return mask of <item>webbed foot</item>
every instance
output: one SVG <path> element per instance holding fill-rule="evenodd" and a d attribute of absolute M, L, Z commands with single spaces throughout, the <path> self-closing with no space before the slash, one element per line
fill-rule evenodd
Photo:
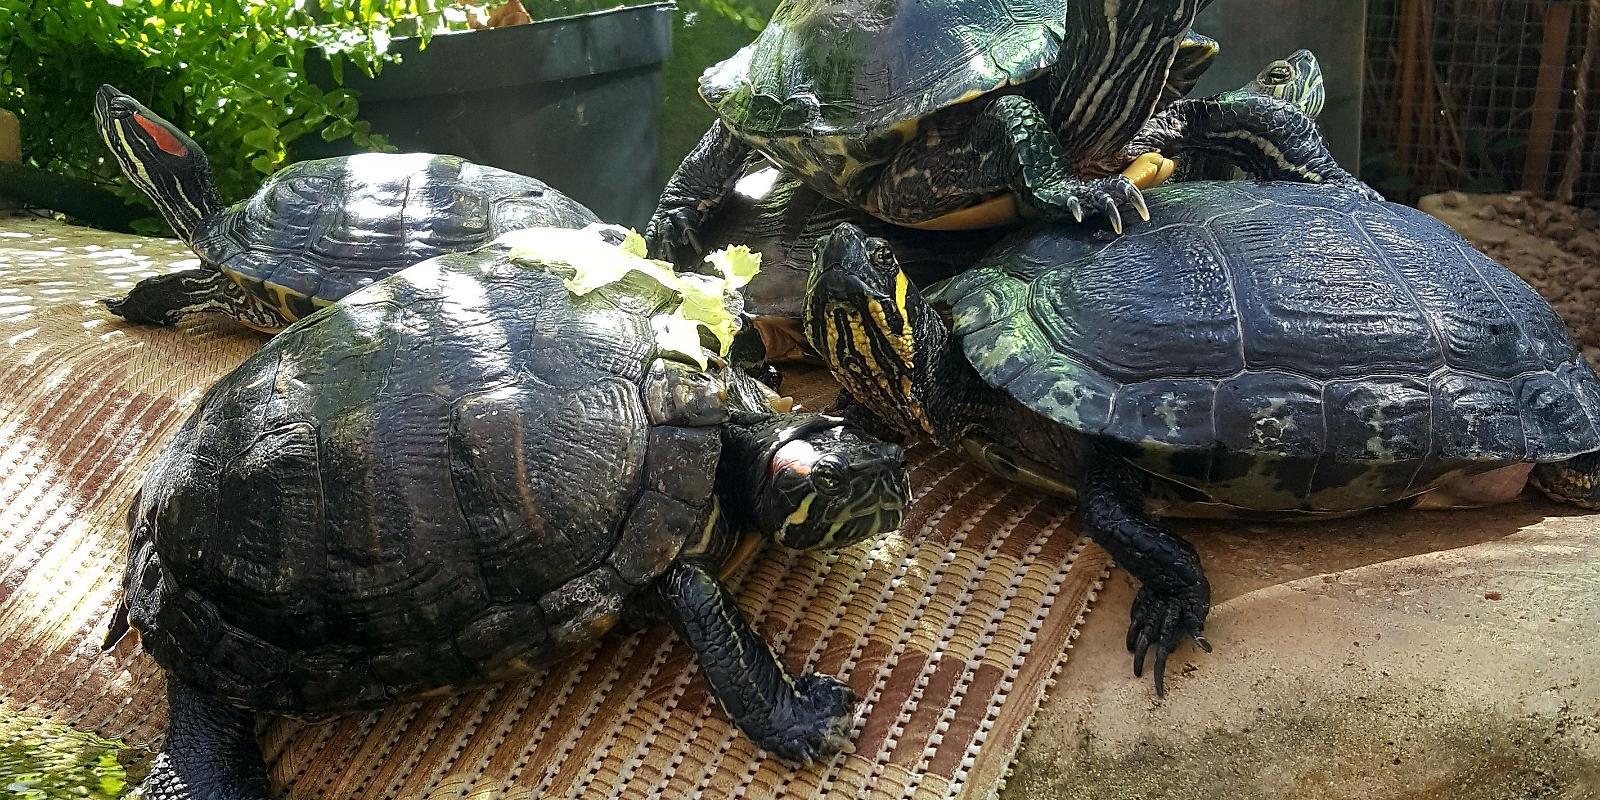
<path fill-rule="evenodd" d="M 804 764 L 839 753 L 847 744 L 847 735 L 853 726 L 856 697 L 846 685 L 832 677 L 815 673 L 792 678 L 739 611 L 736 603 L 714 576 L 694 564 L 678 561 L 659 579 L 658 589 L 668 621 L 696 654 L 702 672 L 727 715 L 758 746 L 792 763 Z"/>
<path fill-rule="evenodd" d="M 701 216 L 693 207 L 673 207 L 659 210 L 647 226 L 645 235 L 647 252 L 650 257 L 668 261 L 680 269 L 689 269 L 703 258 L 704 251 L 698 230 L 701 224 Z"/>
<path fill-rule="evenodd" d="M 1144 487 L 1137 473 L 1111 449 L 1091 444 L 1086 451 L 1083 472 L 1078 487 L 1079 515 L 1086 532 L 1142 583 L 1132 606 L 1126 647 L 1134 654 L 1134 675 L 1142 676 L 1146 654 L 1154 647 L 1155 686 L 1158 696 L 1164 696 L 1164 676 L 1167 657 L 1187 638 L 1193 638 L 1201 649 L 1209 652 L 1210 646 L 1202 634 L 1210 606 L 1210 588 L 1196 551 L 1189 543 L 1167 531 L 1145 511 Z"/>
<path fill-rule="evenodd" d="M 858 697 L 847 685 L 832 676 L 812 672 L 795 681 L 796 700 L 784 719 L 773 719 L 774 730 L 757 745 L 789 762 L 804 764 L 841 752 L 849 743 L 848 735 L 854 725 Z"/>
<path fill-rule="evenodd" d="M 1127 647 L 1133 654 L 1133 670 L 1135 677 L 1142 677 L 1146 654 L 1153 648 L 1155 652 L 1153 666 L 1155 688 L 1158 696 L 1164 696 L 1164 677 L 1168 656 L 1179 647 L 1185 638 L 1192 638 L 1200 649 L 1209 653 L 1213 649 L 1203 635 L 1205 620 L 1209 610 L 1210 587 L 1203 580 L 1199 585 L 1175 592 L 1159 590 L 1148 584 L 1141 587 L 1131 607 L 1131 622 L 1127 636 Z"/>
<path fill-rule="evenodd" d="M 652 258 L 668 260 L 681 270 L 696 271 L 705 255 L 699 230 L 730 190 L 750 152 L 749 148 L 718 120 L 713 124 L 667 182 L 645 234 L 648 255 Z"/>
<path fill-rule="evenodd" d="M 1369 185 L 1353 176 L 1349 176 L 1346 180 L 1333 181 L 1333 185 L 1339 186 L 1355 193 L 1370 201 L 1377 202 L 1387 202 L 1386 198 L 1379 192 Z"/>

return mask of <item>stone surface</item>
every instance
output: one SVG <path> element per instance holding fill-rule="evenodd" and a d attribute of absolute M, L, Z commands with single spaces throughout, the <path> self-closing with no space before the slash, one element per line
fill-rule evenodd
<path fill-rule="evenodd" d="M 1119 570 L 1108 583 L 1035 723 L 1000 797 L 1117 800 L 1208 798 L 1320 800 L 1324 798 L 1491 800 L 1600 797 L 1600 640 L 1600 522 L 1575 510 L 1528 497 L 1522 502 L 1477 511 L 1379 513 L 1338 522 L 1291 526 L 1179 523 L 1174 526 L 1198 546 L 1215 591 L 1207 634 L 1216 651 L 1208 656 L 1186 645 L 1169 664 L 1166 699 L 1156 699 L 1149 676 L 1134 680 L 1123 639 L 1134 583 Z"/>

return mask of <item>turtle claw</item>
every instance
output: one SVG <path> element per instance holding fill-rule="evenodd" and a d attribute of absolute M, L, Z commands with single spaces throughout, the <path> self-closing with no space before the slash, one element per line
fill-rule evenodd
<path fill-rule="evenodd" d="M 1069 197 L 1064 205 L 1071 214 L 1076 222 L 1081 223 L 1085 218 L 1083 208 L 1081 202 L 1075 197 Z"/>
<path fill-rule="evenodd" d="M 764 749 L 793 764 L 804 765 L 826 758 L 843 751 L 850 745 L 849 734 L 854 725 L 858 698 L 848 686 L 838 679 L 823 674 L 807 674 L 795 681 L 796 700 L 787 725 L 774 731 L 757 744 Z"/>
<path fill-rule="evenodd" d="M 1174 592 L 1158 590 L 1148 585 L 1141 587 L 1132 605 L 1130 626 L 1127 636 L 1127 647 L 1133 654 L 1133 672 L 1135 677 L 1142 677 L 1147 653 L 1154 648 L 1153 675 L 1157 697 L 1165 697 L 1164 677 L 1168 658 L 1186 638 L 1192 639 L 1202 651 L 1211 652 L 1211 645 L 1202 635 L 1205 618 L 1209 610 L 1209 588 L 1203 584 Z"/>
<path fill-rule="evenodd" d="M 693 207 L 680 206 L 659 212 L 646 229 L 647 252 L 650 257 L 667 260 L 680 269 L 691 269 L 698 263 L 705 252 L 698 232 L 701 222 L 700 216 Z"/>
<path fill-rule="evenodd" d="M 1077 222 L 1082 222 L 1088 214 L 1098 213 L 1105 217 L 1114 231 L 1120 235 L 1125 228 L 1119 207 L 1127 203 L 1142 219 L 1149 220 L 1148 208 L 1138 187 L 1121 173 L 1093 180 L 1071 183 L 1059 193 L 1052 193 L 1036 198 L 1036 207 L 1040 215 L 1048 219 L 1064 220 L 1069 217 Z"/>
<path fill-rule="evenodd" d="M 1348 188 L 1368 200 L 1376 202 L 1386 202 L 1387 200 L 1382 194 L 1363 181 L 1353 178 L 1344 184 Z"/>
<path fill-rule="evenodd" d="M 1106 217 L 1111 227 L 1116 234 L 1121 235 L 1124 230 L 1122 218 L 1117 206 L 1117 202 L 1108 195 L 1102 195 L 1091 198 L 1091 202 L 1095 209 Z"/>
<path fill-rule="evenodd" d="M 1145 200 L 1140 192 L 1136 191 L 1127 199 L 1143 222 L 1149 222 L 1151 218 L 1149 210 Z"/>

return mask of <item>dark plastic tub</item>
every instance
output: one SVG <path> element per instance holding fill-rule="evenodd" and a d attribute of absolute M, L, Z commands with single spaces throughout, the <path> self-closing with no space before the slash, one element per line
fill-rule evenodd
<path fill-rule="evenodd" d="M 435 35 L 422 50 L 415 39 L 397 39 L 392 46 L 403 60 L 386 65 L 375 79 L 346 68 L 345 85 L 359 94 L 359 116 L 401 150 L 445 153 L 539 178 L 593 209 L 602 219 L 642 228 L 654 208 L 660 186 L 658 128 L 661 65 L 671 54 L 672 3 L 656 3 L 502 28 Z M 355 152 L 348 140 L 329 144 L 312 135 L 295 142 L 295 157 L 310 158 Z M 333 86 L 331 73 L 319 59 L 308 59 L 308 76 L 316 85 Z"/>

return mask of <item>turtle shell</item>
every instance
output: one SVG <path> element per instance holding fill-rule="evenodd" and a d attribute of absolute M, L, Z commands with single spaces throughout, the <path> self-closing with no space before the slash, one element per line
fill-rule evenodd
<path fill-rule="evenodd" d="M 475 248 L 510 230 L 534 226 L 581 228 L 600 221 L 592 212 L 539 180 L 447 155 L 374 153 L 294 163 L 273 175 L 251 197 L 208 219 L 197 232 L 193 246 L 202 260 L 217 267 L 252 294 L 284 312 L 286 319 L 299 319 L 359 288 L 428 258 Z"/>
<path fill-rule="evenodd" d="M 1172 185 L 1148 194 L 1153 222 L 1119 238 L 1081 226 L 1034 227 L 1012 235 L 974 268 L 929 292 L 935 302 L 948 305 L 964 352 L 983 378 L 1051 421 L 1129 444 L 1145 468 L 1207 492 L 1216 502 L 1263 510 L 1356 511 L 1425 491 L 1451 476 L 1511 463 L 1556 461 L 1600 449 L 1600 384 L 1549 304 L 1515 274 L 1481 254 L 1443 224 L 1412 208 L 1366 200 L 1343 189 L 1308 185 L 1228 182 Z"/>
<path fill-rule="evenodd" d="M 135 509 L 125 593 L 129 619 L 156 660 L 172 674 L 237 706 L 285 713 L 338 711 L 367 707 L 453 685 L 500 678 L 611 627 L 640 590 L 668 566 L 687 540 L 720 529 L 713 490 L 726 397 L 721 376 L 664 354 L 653 337 L 651 316 L 677 305 L 676 295 L 637 275 L 574 298 L 555 274 L 514 260 L 500 244 L 431 260 L 389 277 L 292 326 L 211 389 L 149 473 Z"/>
<path fill-rule="evenodd" d="M 1065 23 L 1065 0 L 985 0 L 969 3 L 910 0 L 784 0 L 757 38 L 730 58 L 707 69 L 700 79 L 701 95 L 734 130 L 747 137 L 778 138 L 861 135 L 919 119 L 939 109 L 1038 76 L 1052 64 L 1061 44 Z"/>

